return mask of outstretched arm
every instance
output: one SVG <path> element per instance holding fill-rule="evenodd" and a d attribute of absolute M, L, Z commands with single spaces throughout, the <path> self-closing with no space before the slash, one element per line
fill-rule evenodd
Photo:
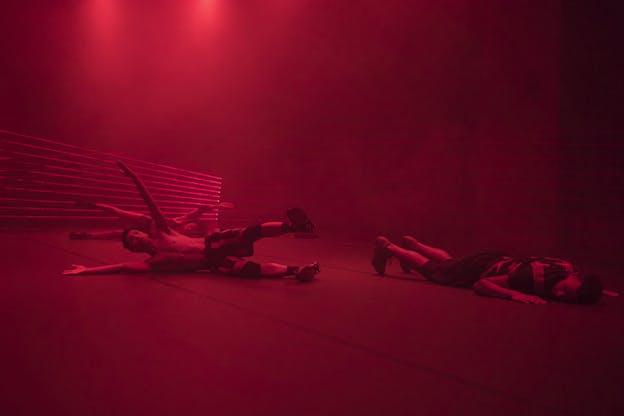
<path fill-rule="evenodd" d="M 148 263 L 144 262 L 127 262 L 125 263 L 121 263 L 102 266 L 91 267 L 75 264 L 72 265 L 73 269 L 64 270 L 62 275 L 73 275 L 96 274 L 128 273 L 146 272 L 152 270 Z"/>
<path fill-rule="evenodd" d="M 217 210 L 219 208 L 233 208 L 234 204 L 230 202 L 223 202 L 216 204 L 209 204 L 201 205 L 189 212 L 181 216 L 176 217 L 172 220 L 175 224 L 180 225 L 185 224 L 191 222 L 195 222 L 199 221 L 201 217 L 205 212 Z"/>
<path fill-rule="evenodd" d="M 507 275 L 502 275 L 485 278 L 482 278 L 473 285 L 475 292 L 484 296 L 495 297 L 512 300 L 520 303 L 531 304 L 544 304 L 548 302 L 538 296 L 527 294 L 510 289 L 508 283 L 509 279 Z"/>
<path fill-rule="evenodd" d="M 149 209 L 153 220 L 158 230 L 162 231 L 169 234 L 171 231 L 164 216 L 155 202 L 153 198 L 138 175 L 134 172 L 122 162 L 118 160 L 117 164 L 125 174 L 133 180 L 138 190 Z"/>
<path fill-rule="evenodd" d="M 78 201 L 75 204 L 76 207 L 90 209 L 98 209 L 104 212 L 110 213 L 115 215 L 124 220 L 139 221 L 149 217 L 144 214 L 137 212 L 125 210 L 119 208 L 112 205 L 101 203 L 97 203 Z"/>
<path fill-rule="evenodd" d="M 178 225 L 182 225 L 191 222 L 195 222 L 199 221 L 203 213 L 214 208 L 211 206 L 200 206 L 183 215 L 176 217 L 171 220 L 174 224 Z"/>

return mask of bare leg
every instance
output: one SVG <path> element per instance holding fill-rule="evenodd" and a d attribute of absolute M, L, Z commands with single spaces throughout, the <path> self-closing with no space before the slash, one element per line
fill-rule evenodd
<path fill-rule="evenodd" d="M 306 266 L 287 266 L 282 264 L 271 262 L 261 264 L 237 258 L 229 257 L 223 260 L 222 264 L 218 267 L 218 271 L 225 274 L 242 277 L 254 277 L 277 278 L 289 276 L 294 276 L 301 281 L 308 281 L 313 279 L 320 270 L 317 262 Z"/>
<path fill-rule="evenodd" d="M 375 249 L 372 261 L 372 264 L 378 274 L 384 275 L 389 257 L 395 257 L 399 259 L 402 268 L 406 273 L 413 269 L 418 269 L 431 260 L 441 260 L 450 258 L 451 256 L 441 250 L 432 248 L 424 245 L 418 245 L 419 249 L 422 246 L 429 249 L 422 252 L 417 251 L 402 247 L 391 242 L 385 236 L 378 236 L 375 242 Z M 418 242 L 412 238 L 409 242 Z M 433 257 L 426 256 L 433 253 Z"/>
<path fill-rule="evenodd" d="M 289 275 L 288 266 L 277 263 L 272 262 L 268 263 L 260 263 L 260 277 L 283 277 Z"/>
<path fill-rule="evenodd" d="M 259 239 L 269 237 L 277 237 L 289 233 L 295 232 L 292 227 L 291 223 L 274 221 L 276 222 L 267 222 L 257 225 L 245 227 L 242 231 L 242 236 L 249 241 L 256 241 Z M 223 233 L 227 233 L 226 229 Z"/>
<path fill-rule="evenodd" d="M 406 249 L 398 246 L 392 243 L 390 243 L 386 248 L 390 255 L 395 257 L 401 261 L 407 264 L 412 268 L 417 268 L 421 267 L 431 259 L 417 252 Z"/>
<path fill-rule="evenodd" d="M 401 245 L 405 248 L 415 251 L 425 257 L 429 259 L 441 261 L 451 259 L 452 257 L 451 255 L 442 249 L 426 245 L 417 240 L 411 236 L 407 235 L 403 237 Z"/>
<path fill-rule="evenodd" d="M 265 222 L 260 225 L 260 231 L 261 237 L 275 237 L 280 236 L 288 232 L 287 223 L 281 222 Z"/>

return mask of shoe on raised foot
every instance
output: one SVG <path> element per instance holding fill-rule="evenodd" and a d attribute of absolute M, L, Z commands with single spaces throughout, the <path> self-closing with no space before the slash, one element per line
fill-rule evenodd
<path fill-rule="evenodd" d="M 318 262 L 314 262 L 316 263 L 309 264 L 300 268 L 295 275 L 296 279 L 301 282 L 308 282 L 314 279 L 315 275 L 320 272 L 320 267 Z"/>
<path fill-rule="evenodd" d="M 404 272 L 409 274 L 412 269 L 412 268 L 409 263 L 406 262 L 401 260 L 400 262 L 400 266 L 403 271 Z M 404 248 L 404 249 L 408 250 L 410 249 L 407 241 L 405 237 L 402 238 L 400 247 Z"/>
<path fill-rule="evenodd" d="M 291 208 L 286 211 L 286 214 L 290 221 L 290 227 L 292 232 L 299 233 L 313 233 L 315 228 L 314 224 L 310 221 L 306 213 L 300 208 Z"/>
<path fill-rule="evenodd" d="M 385 273 L 387 262 L 390 257 L 390 253 L 388 252 L 387 247 L 390 243 L 390 242 L 387 238 L 382 236 L 378 236 L 375 241 L 374 256 L 373 254 L 372 264 L 375 270 L 378 274 L 383 276 Z"/>

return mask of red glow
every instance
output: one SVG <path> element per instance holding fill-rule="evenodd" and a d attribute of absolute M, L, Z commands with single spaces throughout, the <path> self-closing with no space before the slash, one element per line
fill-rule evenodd
<path fill-rule="evenodd" d="M 218 4 L 218 0 L 194 0 L 190 3 L 195 5 L 190 10 L 191 15 L 189 20 L 194 23 L 192 24 L 195 36 L 203 37 L 213 32 L 217 23 Z"/>
<path fill-rule="evenodd" d="M 12 151 L 12 153 L 20 156 L 24 156 L 31 157 L 36 159 L 40 159 L 83 166 L 87 168 L 92 168 L 94 164 L 61 159 L 21 152 L 16 151 Z M 209 188 L 213 188 L 220 189 L 221 185 L 207 185 L 199 183 L 188 181 L 184 181 L 180 179 L 174 178 L 166 178 L 173 183 L 178 187 L 178 183 L 193 184 L 201 187 L 199 189 Z M 111 177 L 119 177 L 119 169 L 115 168 L 107 167 L 98 167 L 98 170 L 107 170 L 115 173 L 117 175 L 111 175 Z M 157 176 L 147 173 L 148 174 L 142 173 L 142 177 L 149 178 L 153 178 L 164 179 L 167 175 L 161 176 Z M 151 171 L 155 171 L 154 169 L 150 169 Z"/>
<path fill-rule="evenodd" d="M 132 184 L 124 184 L 117 181 L 110 181 L 98 179 L 87 178 L 83 176 L 68 175 L 58 174 L 49 172 L 33 170 L 29 172 L 37 176 L 38 174 L 37 181 L 41 177 L 50 176 L 59 179 L 66 179 L 79 180 L 85 182 L 93 182 L 117 186 L 115 187 L 123 186 L 127 186 L 129 192 L 135 193 L 137 191 Z M 195 192 L 181 191 L 177 189 L 178 187 L 173 187 L 169 184 L 166 188 L 153 186 L 150 186 L 150 190 L 159 191 L 173 192 L 181 195 L 182 197 L 188 195 L 203 197 L 209 194 L 217 194 L 220 192 L 207 189 L 201 190 L 204 192 Z M 124 190 L 119 190 L 122 192 L 127 192 Z M 150 183 L 156 183 L 155 181 Z M 97 186 L 96 184 L 91 186 Z"/>
<path fill-rule="evenodd" d="M 73 197 L 94 197 L 99 198 L 98 201 L 105 201 L 112 198 L 136 201 L 142 201 L 142 199 L 138 197 L 131 197 L 106 194 L 98 194 L 79 192 L 70 192 L 51 190 L 43 190 L 10 186 L 8 186 L 4 189 L 12 191 L 19 191 L 39 193 L 46 193 L 52 195 L 67 195 Z M 208 197 L 201 200 L 200 203 L 218 203 L 218 196 L 211 197 L 213 198 Z M 177 203 L 181 202 L 180 200 L 167 200 L 159 199 L 159 203 Z M 194 207 L 198 203 L 194 203 L 189 207 Z M 187 203 L 189 201 L 182 201 Z"/>
<path fill-rule="evenodd" d="M 1 217 L 5 219 L 16 218 L 34 218 L 51 219 L 62 216 L 69 219 L 80 219 L 88 217 L 76 213 L 88 213 L 98 219 L 105 218 L 100 210 L 75 207 L 71 205 L 72 201 L 87 199 L 97 202 L 105 202 L 144 212 L 146 208 L 133 183 L 122 175 L 118 167 L 114 165 L 116 160 L 133 160 L 131 166 L 146 180 L 146 184 L 161 206 L 165 215 L 181 215 L 200 205 L 207 204 L 219 204 L 221 185 L 219 177 L 96 151 L 47 139 L 1 131 L 8 137 L 2 139 L 8 165 L 5 190 L 7 197 L 0 199 L 3 203 L 0 207 Z M 205 213 L 204 219 L 216 220 L 218 212 Z"/>
<path fill-rule="evenodd" d="M 73 148 L 84 152 L 102 155 L 105 156 L 110 156 L 111 158 L 130 161 L 142 164 L 150 165 L 181 172 L 183 172 L 197 176 L 212 179 L 222 179 L 221 177 L 198 172 L 167 165 L 151 162 L 107 152 L 102 152 L 74 145 L 36 136 L 28 135 L 0 129 L 0 133 L 3 133 L 15 136 L 27 138 L 49 143 L 63 147 Z M 13 143 L 21 144 L 18 141 Z"/>
<path fill-rule="evenodd" d="M 23 203 L 34 203 L 45 204 L 49 207 L 53 205 L 58 205 L 73 206 L 75 202 L 71 200 L 36 199 L 20 198 L 14 198 L 0 197 L 0 201 Z M 188 212 L 188 208 L 183 206 L 178 206 L 160 205 L 160 207 L 163 211 L 178 212 Z M 146 210 L 145 204 L 132 204 L 125 203 L 116 205 L 123 209 Z M 208 216 L 217 214 L 213 211 L 210 211 L 203 214 Z M 19 205 L 8 205 L 0 208 L 16 207 Z M 26 207 L 32 207 L 30 204 Z M 82 210 L 88 210 L 87 208 Z"/>

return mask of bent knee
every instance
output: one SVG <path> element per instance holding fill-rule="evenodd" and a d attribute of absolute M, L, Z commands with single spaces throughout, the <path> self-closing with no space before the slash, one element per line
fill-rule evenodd
<path fill-rule="evenodd" d="M 417 247 L 419 243 L 417 239 L 409 235 L 406 235 L 402 236 L 402 241 L 404 245 L 408 246 L 408 248 L 412 248 L 413 249 Z"/>

